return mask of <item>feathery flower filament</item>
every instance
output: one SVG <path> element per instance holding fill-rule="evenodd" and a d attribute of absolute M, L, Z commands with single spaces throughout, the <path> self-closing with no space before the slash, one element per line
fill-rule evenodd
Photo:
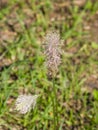
<path fill-rule="evenodd" d="M 16 107 L 16 111 L 17 109 L 21 114 L 25 114 L 30 111 L 33 106 L 33 110 L 36 104 L 36 100 L 38 96 L 39 95 L 33 95 L 35 96 L 29 95 L 19 95 L 16 101 L 16 105 L 15 103 Z"/>
<path fill-rule="evenodd" d="M 48 70 L 50 76 L 55 76 L 58 71 L 58 66 L 60 65 L 61 61 L 60 54 L 60 50 L 59 45 L 61 42 L 59 33 L 55 32 L 50 32 L 46 35 L 45 39 L 44 43 L 45 43 L 44 53 L 46 57 L 46 59 L 45 63 Z"/>

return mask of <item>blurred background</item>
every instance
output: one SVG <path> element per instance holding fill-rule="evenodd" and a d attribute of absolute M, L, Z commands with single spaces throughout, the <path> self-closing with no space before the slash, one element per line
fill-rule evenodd
<path fill-rule="evenodd" d="M 55 30 L 59 31 L 62 41 L 63 39 L 62 52 L 62 63 L 60 67 L 60 70 L 57 76 L 56 85 L 57 90 L 59 123 L 58 130 L 98 130 L 98 0 L 0 0 L 0 130 L 53 130 L 53 114 L 50 94 L 51 90 L 51 81 L 48 81 L 44 67 L 44 60 L 42 48 L 44 37 L 47 32 L 51 30 Z M 16 99 L 19 94 L 26 94 L 24 93 L 39 94 L 43 94 L 40 98 L 34 111 L 33 110 L 26 115 L 25 116 L 21 115 L 14 110 L 14 103 Z"/>

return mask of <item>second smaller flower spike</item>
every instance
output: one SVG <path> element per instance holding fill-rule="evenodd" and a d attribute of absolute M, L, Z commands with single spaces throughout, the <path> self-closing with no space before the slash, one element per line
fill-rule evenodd
<path fill-rule="evenodd" d="M 61 62 L 60 51 L 61 53 L 60 48 L 59 46 L 61 42 L 60 38 L 60 34 L 54 31 L 55 32 L 51 32 L 47 33 L 46 37 L 45 35 L 44 46 L 44 53 L 46 57 L 46 59 L 45 64 L 48 70 L 48 75 L 52 77 L 55 77 L 57 72 L 58 72 L 58 66 L 59 66 Z"/>
<path fill-rule="evenodd" d="M 33 95 L 35 96 L 29 95 L 19 95 L 17 99 L 16 100 L 16 105 L 15 103 L 16 107 L 16 111 L 17 109 L 21 114 L 25 114 L 31 110 L 33 106 L 33 110 L 36 104 L 36 102 L 38 95 Z"/>

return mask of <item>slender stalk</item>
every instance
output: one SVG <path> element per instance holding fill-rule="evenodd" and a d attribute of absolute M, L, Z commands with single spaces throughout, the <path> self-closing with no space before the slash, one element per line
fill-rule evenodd
<path fill-rule="evenodd" d="M 55 116 L 56 128 L 58 124 L 58 115 L 57 102 L 57 97 L 56 93 L 57 95 L 56 91 L 55 82 L 55 78 L 53 78 L 53 87 L 54 99 L 53 98 L 54 102 L 54 107 L 55 112 L 54 115 L 55 113 L 54 117 Z"/>
<path fill-rule="evenodd" d="M 52 98 L 53 110 L 53 118 L 54 130 L 56 130 L 56 117 L 55 108 L 55 104 L 54 95 L 52 93 Z"/>

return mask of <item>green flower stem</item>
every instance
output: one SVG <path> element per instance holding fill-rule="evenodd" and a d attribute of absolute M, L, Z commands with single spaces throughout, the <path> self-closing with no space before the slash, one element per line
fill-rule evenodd
<path fill-rule="evenodd" d="M 53 96 L 54 94 L 53 99 L 53 108 L 54 116 L 56 127 L 57 129 L 58 121 L 58 116 L 57 103 L 57 97 L 56 93 L 57 95 L 56 91 L 55 82 L 55 78 L 53 78 Z"/>
<path fill-rule="evenodd" d="M 55 104 L 54 95 L 52 93 L 52 98 L 53 110 L 53 118 L 54 130 L 56 130 L 56 114 L 55 111 L 56 113 L 55 108 Z"/>

